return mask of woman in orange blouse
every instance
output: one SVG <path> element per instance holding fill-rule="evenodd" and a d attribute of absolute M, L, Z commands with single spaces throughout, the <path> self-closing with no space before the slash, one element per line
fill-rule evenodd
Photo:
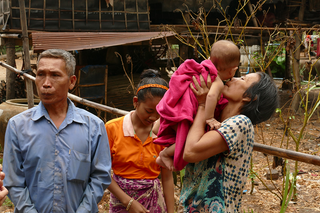
<path fill-rule="evenodd" d="M 112 159 L 112 167 L 114 174 L 112 178 L 112 182 L 108 189 L 111 191 L 110 204 L 110 213 L 134 212 L 140 213 L 151 212 L 153 213 L 174 212 L 174 187 L 172 174 L 169 170 L 162 168 L 156 163 L 156 159 L 159 155 L 159 153 L 164 147 L 154 144 L 153 141 L 157 136 L 152 132 L 153 123 L 160 117 L 156 110 L 156 106 L 159 102 L 168 88 L 168 84 L 165 80 L 161 78 L 159 72 L 151 69 L 144 71 L 141 75 L 141 80 L 138 86 L 136 95 L 133 99 L 133 103 L 135 110 L 124 116 L 107 122 L 105 126 L 108 134 L 110 148 Z M 161 171 L 162 191 L 160 182 L 158 178 Z"/>

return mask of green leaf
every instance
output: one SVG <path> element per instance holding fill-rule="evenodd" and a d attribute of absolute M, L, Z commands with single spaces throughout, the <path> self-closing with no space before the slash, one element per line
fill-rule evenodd
<path fill-rule="evenodd" d="M 182 169 L 180 172 L 181 186 L 182 184 L 184 179 L 185 173 L 185 169 Z"/>

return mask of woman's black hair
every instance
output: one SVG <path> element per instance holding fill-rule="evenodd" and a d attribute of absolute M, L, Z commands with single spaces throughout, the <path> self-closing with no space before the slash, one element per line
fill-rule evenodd
<path fill-rule="evenodd" d="M 269 119 L 274 113 L 279 104 L 278 90 L 273 80 L 270 76 L 263 72 L 257 72 L 260 76 L 260 80 L 256 83 L 252 84 L 246 91 L 242 97 L 249 97 L 252 101 L 245 103 L 239 113 L 248 116 L 253 124 L 253 125 L 258 124 Z"/>
<path fill-rule="evenodd" d="M 142 86 L 148 84 L 157 84 L 162 85 L 168 87 L 168 82 L 162 78 L 161 79 L 161 75 L 159 71 L 151 69 L 146 69 L 141 73 L 140 78 L 141 79 L 137 87 L 137 89 Z M 136 95 L 138 98 L 138 100 L 144 102 L 146 98 L 151 97 L 149 96 L 156 97 L 163 97 L 166 91 L 166 90 L 162 88 L 152 87 L 146 87 L 148 88 L 141 89 Z"/>

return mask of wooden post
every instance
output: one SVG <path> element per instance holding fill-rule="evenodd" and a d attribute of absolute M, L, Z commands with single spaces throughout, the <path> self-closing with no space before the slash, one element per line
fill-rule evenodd
<path fill-rule="evenodd" d="M 8 69 L 6 69 L 6 100 L 13 99 L 15 98 L 15 82 L 16 74 Z M 15 40 L 12 38 L 8 38 L 6 41 L 6 48 L 7 58 L 6 62 L 11 66 L 15 67 Z"/>
<path fill-rule="evenodd" d="M 285 62 L 286 60 L 285 71 L 284 80 L 289 80 L 284 82 L 283 81 L 282 88 L 284 90 L 292 90 L 293 86 L 291 82 L 292 82 L 291 67 L 291 62 L 290 64 L 291 59 L 290 55 L 290 51 L 287 51 L 286 49 L 285 56 Z"/>
<path fill-rule="evenodd" d="M 295 33 L 295 43 L 293 59 L 293 68 L 295 84 L 294 86 L 297 92 L 301 87 L 300 74 L 300 66 L 299 68 L 300 60 L 300 45 L 302 41 L 302 36 L 300 30 L 297 30 L 293 33 Z M 291 110 L 296 111 L 299 109 L 300 101 L 300 96 L 297 94 L 293 98 Z M 306 0 L 302 0 L 301 2 L 301 6 L 299 12 L 299 21 L 303 21 L 304 15 L 305 10 Z"/>
<path fill-rule="evenodd" d="M 255 27 L 259 27 L 257 21 L 256 17 L 254 13 L 252 5 L 250 1 L 248 1 L 248 5 L 250 12 L 251 14 L 252 12 L 252 17 L 253 23 Z"/>
<path fill-rule="evenodd" d="M 24 60 L 24 64 L 25 70 L 31 70 L 30 60 L 29 49 L 29 40 L 28 35 L 27 24 L 25 8 L 25 1 L 23 0 L 19 0 L 20 14 L 20 21 L 22 33 L 23 42 Z M 27 96 L 28 104 L 28 108 L 32 108 L 34 105 L 33 85 L 33 82 L 27 79 L 25 79 L 26 84 Z"/>
<path fill-rule="evenodd" d="M 104 96 L 105 101 L 104 104 L 107 105 L 107 96 L 108 80 L 108 65 L 106 65 L 105 72 L 104 82 L 105 84 L 105 98 Z M 107 112 L 105 112 L 104 115 L 105 123 L 107 120 Z"/>
<path fill-rule="evenodd" d="M 180 44 L 179 47 L 180 65 L 181 64 L 182 64 L 184 60 L 188 59 L 189 53 L 188 54 L 189 49 L 189 46 L 188 46 L 184 44 Z"/>
<path fill-rule="evenodd" d="M 306 0 L 301 0 L 301 4 L 299 12 L 299 18 L 298 16 L 299 21 L 303 21 L 305 9 L 306 7 Z"/>
<path fill-rule="evenodd" d="M 299 65 L 300 63 L 300 51 L 301 33 L 298 32 L 300 31 L 295 31 L 295 44 L 293 56 L 293 74 L 295 83 L 294 88 L 295 86 L 295 91 L 297 91 L 301 88 L 300 71 Z M 296 94 L 293 99 L 291 109 L 295 112 L 299 109 L 300 99 L 300 98 L 299 94 Z"/>

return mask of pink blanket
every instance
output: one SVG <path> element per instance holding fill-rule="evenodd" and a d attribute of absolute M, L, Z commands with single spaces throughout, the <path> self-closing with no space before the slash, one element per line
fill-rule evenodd
<path fill-rule="evenodd" d="M 169 89 L 156 107 L 160 117 L 160 126 L 158 134 L 158 138 L 153 142 L 165 146 L 169 146 L 176 143 L 174 158 L 174 165 L 177 170 L 183 169 L 188 164 L 183 159 L 183 154 L 186 138 L 190 127 L 196 114 L 198 106 L 198 101 L 189 86 L 192 82 L 192 76 L 195 76 L 199 83 L 200 83 L 199 77 L 201 73 L 206 83 L 208 74 L 209 74 L 213 83 L 217 75 L 217 70 L 210 60 L 204 60 L 200 64 L 193 60 L 194 59 L 189 59 L 182 63 L 172 76 L 169 83 Z M 228 102 L 225 98 L 221 97 L 216 107 L 215 113 L 215 117 L 218 118 L 222 110 Z M 177 132 L 171 128 L 178 123 Z"/>

